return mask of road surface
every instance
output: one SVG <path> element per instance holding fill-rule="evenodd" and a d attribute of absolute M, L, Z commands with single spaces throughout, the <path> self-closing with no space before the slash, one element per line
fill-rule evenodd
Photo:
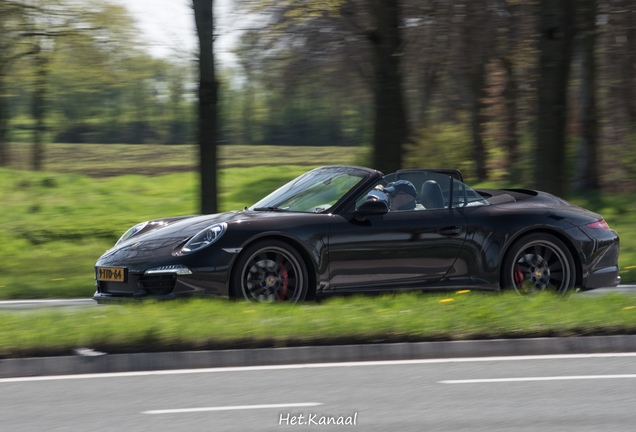
<path fill-rule="evenodd" d="M 636 353 L 627 354 L 555 356 L 430 360 L 232 368 L 209 370 L 171 371 L 161 374 L 144 372 L 85 376 L 0 379 L 0 415 L 3 431 L 176 431 L 281 431 L 290 430 L 429 431 L 485 431 L 633 432 L 636 421 Z M 319 422 L 339 421 L 350 425 L 323 425 Z"/>

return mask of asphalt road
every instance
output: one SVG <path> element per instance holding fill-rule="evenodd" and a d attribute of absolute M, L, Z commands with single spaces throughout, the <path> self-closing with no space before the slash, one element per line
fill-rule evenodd
<path fill-rule="evenodd" d="M 98 304 L 90 298 L 80 298 L 78 299 L 55 299 L 21 300 L 4 300 L 0 301 L 0 309 L 34 309 L 48 307 L 99 307 L 103 306 Z M 614 292 L 636 294 L 636 285 L 620 285 L 616 287 L 601 288 L 583 293 L 575 294 L 583 296 L 592 296 L 603 295 Z"/>
<path fill-rule="evenodd" d="M 0 379 L 0 415 L 2 431 L 273 431 L 296 430 L 425 431 L 564 431 L 633 431 L 636 420 L 636 353 L 628 354 L 497 358 L 279 366 L 167 372 L 163 374 L 143 373 L 63 377 Z M 355 421 L 355 425 L 320 425 L 321 419 L 339 421 L 345 423 Z"/>
<path fill-rule="evenodd" d="M 636 285 L 621 285 L 614 287 L 600 288 L 585 292 L 576 294 L 583 296 L 590 296 L 603 295 L 614 292 L 619 293 L 636 294 Z"/>

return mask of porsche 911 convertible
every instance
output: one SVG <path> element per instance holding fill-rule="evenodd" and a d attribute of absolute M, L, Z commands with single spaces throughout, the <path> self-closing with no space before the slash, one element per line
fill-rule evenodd
<path fill-rule="evenodd" d="M 227 296 L 255 302 L 287 301 L 297 302 L 312 298 L 347 293 L 413 290 L 513 290 L 526 297 L 550 291 L 559 296 L 576 291 L 617 285 L 620 280 L 618 273 L 619 237 L 599 215 L 549 194 L 528 189 L 474 190 L 466 186 L 459 170 L 443 169 L 402 170 L 386 176 L 377 170 L 351 166 L 329 166 L 315 169 L 293 180 L 245 210 L 208 215 L 164 218 L 141 223 L 131 228 L 95 263 L 97 290 L 93 298 L 100 303 L 127 298 L 135 299 L 204 296 Z"/>

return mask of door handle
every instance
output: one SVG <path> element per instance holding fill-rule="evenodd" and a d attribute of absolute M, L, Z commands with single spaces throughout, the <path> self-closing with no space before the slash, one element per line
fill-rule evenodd
<path fill-rule="evenodd" d="M 449 226 L 438 229 L 438 233 L 442 235 L 449 236 L 456 236 L 462 233 L 462 227 L 460 226 Z"/>

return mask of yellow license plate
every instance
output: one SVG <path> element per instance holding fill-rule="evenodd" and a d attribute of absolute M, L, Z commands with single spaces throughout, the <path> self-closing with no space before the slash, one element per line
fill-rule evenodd
<path fill-rule="evenodd" d="M 125 280 L 125 275 L 124 268 L 117 268 L 101 267 L 97 267 L 97 280 L 105 281 L 109 281 L 124 282 Z"/>

